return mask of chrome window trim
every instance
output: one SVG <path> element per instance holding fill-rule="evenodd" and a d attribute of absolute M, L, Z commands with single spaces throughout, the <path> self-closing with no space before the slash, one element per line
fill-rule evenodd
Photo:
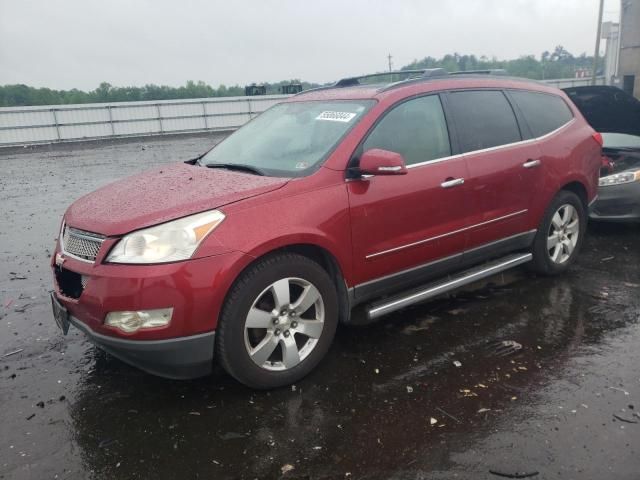
<path fill-rule="evenodd" d="M 511 147 L 529 144 L 538 141 L 540 141 L 552 136 L 571 124 L 576 120 L 574 116 L 573 118 L 556 129 L 542 136 L 511 143 L 468 152 L 426 161 L 406 166 L 407 170 L 413 168 L 433 163 L 437 163 L 467 156 L 485 153 Z"/>
<path fill-rule="evenodd" d="M 529 209 L 525 209 L 476 224 L 459 229 L 439 235 L 414 242 L 389 249 L 374 253 L 364 256 L 367 260 L 372 258 L 401 250 L 433 241 L 467 231 L 475 228 L 493 223 L 502 220 L 526 213 Z"/>

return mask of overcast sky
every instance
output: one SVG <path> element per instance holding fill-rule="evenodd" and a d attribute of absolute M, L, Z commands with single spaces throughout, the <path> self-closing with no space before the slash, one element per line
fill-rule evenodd
<path fill-rule="evenodd" d="M 150 83 L 178 86 L 189 80 L 202 80 L 215 86 L 296 78 L 324 83 L 344 76 L 384 70 L 389 52 L 398 68 L 416 59 L 456 52 L 508 59 L 549 50 L 560 44 L 572 53 L 593 52 L 597 20 L 598 0 L 255 0 L 0 0 L 0 84 L 22 83 L 59 89 L 79 88 L 90 91 L 103 81 L 120 86 Z M 605 20 L 618 20 L 619 0 L 605 0 Z"/>

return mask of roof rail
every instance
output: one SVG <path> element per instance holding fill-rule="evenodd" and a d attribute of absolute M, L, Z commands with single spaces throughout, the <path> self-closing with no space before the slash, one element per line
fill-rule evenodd
<path fill-rule="evenodd" d="M 507 71 L 504 69 L 488 69 L 484 70 L 470 70 L 450 72 L 449 75 L 463 75 L 467 74 L 472 75 L 482 74 L 491 75 L 507 75 Z"/>
<path fill-rule="evenodd" d="M 393 80 L 393 76 L 401 76 L 405 77 L 400 80 L 392 81 L 392 83 L 396 83 L 398 81 L 405 81 L 409 79 L 436 76 L 443 75 L 447 75 L 447 72 L 441 68 L 436 68 L 432 69 L 404 70 L 375 73 L 353 77 L 347 77 L 339 80 L 332 86 L 334 88 L 355 86 L 364 84 L 360 80 L 379 77 L 389 77 Z"/>

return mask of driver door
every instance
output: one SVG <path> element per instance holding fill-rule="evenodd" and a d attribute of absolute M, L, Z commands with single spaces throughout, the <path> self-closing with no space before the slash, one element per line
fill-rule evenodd
<path fill-rule="evenodd" d="M 359 153 L 375 148 L 396 152 L 402 155 L 407 165 L 408 174 L 404 175 L 361 178 L 348 182 L 352 235 L 353 263 L 356 280 L 355 295 L 358 299 L 388 292 L 419 280 L 441 274 L 459 264 L 467 242 L 468 193 L 464 181 L 467 174 L 465 158 L 452 155 L 447 124 L 439 96 L 434 94 L 405 101 L 388 110 L 370 133 L 360 148 Z"/>

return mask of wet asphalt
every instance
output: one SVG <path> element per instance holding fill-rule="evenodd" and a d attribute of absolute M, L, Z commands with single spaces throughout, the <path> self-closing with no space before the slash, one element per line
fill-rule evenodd
<path fill-rule="evenodd" d="M 66 338 L 57 331 L 51 315 L 48 294 L 52 287 L 49 260 L 63 211 L 75 198 L 111 181 L 155 165 L 192 158 L 220 138 L 208 135 L 0 151 L 0 479 L 180 479 L 184 478 L 387 479 L 500 479 L 507 475 L 541 479 L 640 479 L 640 226 L 591 225 L 579 260 L 569 273 L 559 278 L 543 278 L 518 270 L 452 296 L 402 311 L 366 327 L 340 327 L 329 355 L 316 371 L 293 387 L 267 392 L 250 391 L 221 372 L 207 378 L 180 382 L 156 378 L 128 366 L 96 349 L 73 327 Z M 500 357 L 493 344 L 504 341 L 515 341 L 523 347 Z"/>

